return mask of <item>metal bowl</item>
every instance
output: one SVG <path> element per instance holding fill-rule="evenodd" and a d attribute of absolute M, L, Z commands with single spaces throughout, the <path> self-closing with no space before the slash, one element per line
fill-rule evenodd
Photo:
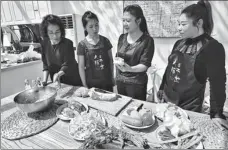
<path fill-rule="evenodd" d="M 18 94 L 14 97 L 14 101 L 17 107 L 18 107 L 23 111 L 28 113 L 37 112 L 44 110 L 50 106 L 54 101 L 57 94 L 57 92 L 55 88 L 54 87 L 50 87 L 46 86 L 47 87 L 38 87 L 27 90 L 24 91 Z"/>

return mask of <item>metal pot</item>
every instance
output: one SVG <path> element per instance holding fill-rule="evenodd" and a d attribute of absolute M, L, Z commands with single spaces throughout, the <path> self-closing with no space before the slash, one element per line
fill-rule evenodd
<path fill-rule="evenodd" d="M 17 107 L 21 109 L 23 111 L 28 113 L 37 112 L 44 110 L 50 106 L 54 101 L 57 94 L 56 88 L 52 87 L 44 86 L 46 87 L 37 87 L 27 90 L 24 91 L 18 94 L 14 97 L 14 101 Z"/>

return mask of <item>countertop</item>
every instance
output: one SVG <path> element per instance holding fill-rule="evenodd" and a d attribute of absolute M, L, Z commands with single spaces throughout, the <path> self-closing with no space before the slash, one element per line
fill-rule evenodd
<path fill-rule="evenodd" d="M 56 124 L 44 131 L 36 135 L 22 139 L 18 140 L 8 140 L 1 137 L 1 149 L 78 149 L 82 143 L 71 138 L 68 132 L 68 128 L 69 122 L 66 122 L 59 120 Z M 201 133 L 206 137 L 203 143 L 206 149 L 211 148 L 224 148 L 227 146 L 228 136 L 228 131 L 218 131 L 218 128 L 212 124 L 208 115 L 189 111 L 186 111 L 195 127 L 200 130 Z M 13 101 L 15 94 L 2 99 L 1 100 L 1 122 L 7 117 L 13 113 L 18 110 Z M 156 128 L 162 123 L 157 120 L 155 124 L 152 127 L 138 131 L 136 130 L 132 130 L 126 127 L 125 128 L 129 133 L 140 134 L 146 138 L 150 141 L 155 138 L 155 133 Z M 120 119 L 119 120 L 120 114 L 116 117 L 108 114 L 105 114 L 104 116 L 110 126 L 112 125 L 116 127 L 120 127 L 122 123 Z M 157 104 L 133 99 L 133 100 L 125 109 L 132 107 L 139 103 L 144 103 L 143 107 L 148 109 L 155 110 Z M 58 96 L 62 95 L 62 99 L 66 100 L 71 96 L 70 92 L 66 92 L 70 95 L 68 95 L 65 93 L 58 92 Z M 73 86 L 64 85 L 65 88 L 70 88 Z M 90 111 L 97 111 L 91 108 L 90 108 Z M 222 141 L 220 140 L 222 135 Z"/>
<path fill-rule="evenodd" d="M 5 71 L 13 69 L 20 68 L 22 67 L 31 65 L 36 64 L 41 62 L 41 60 L 37 60 L 35 61 L 31 61 L 23 63 L 15 63 L 9 64 L 1 63 L 1 70 L 2 72 Z"/>

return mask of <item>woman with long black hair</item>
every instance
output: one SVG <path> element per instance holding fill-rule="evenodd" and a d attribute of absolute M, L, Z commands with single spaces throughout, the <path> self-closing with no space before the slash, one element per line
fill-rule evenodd
<path fill-rule="evenodd" d="M 123 60 L 123 64 L 116 64 L 117 68 L 116 77 L 116 81 L 118 93 L 121 94 L 132 97 L 133 98 L 142 100 L 146 100 L 147 91 L 147 87 L 148 77 L 146 71 L 151 65 L 152 58 L 154 53 L 154 40 L 149 34 L 147 27 L 147 23 L 145 17 L 141 8 L 139 5 L 129 5 L 124 8 L 123 13 L 124 11 L 123 18 L 123 26 L 126 33 L 119 36 L 117 52 L 116 56 Z"/>
<path fill-rule="evenodd" d="M 87 11 L 83 14 L 82 19 L 82 23 L 84 28 L 85 38 L 84 40 L 80 41 L 78 45 L 77 52 L 79 64 L 79 71 L 82 82 L 84 87 L 86 87 L 90 88 L 94 87 L 102 89 L 113 92 L 113 65 L 112 50 L 112 45 L 109 40 L 109 39 L 99 34 L 99 21 L 97 15 L 90 11 Z"/>
<path fill-rule="evenodd" d="M 196 4 L 193 4 L 188 6 L 182 10 L 179 21 L 179 31 L 183 39 L 178 40 L 174 45 L 173 49 L 168 59 L 168 65 L 166 69 L 160 89 L 157 94 L 159 99 L 162 99 L 167 102 L 171 102 L 184 109 L 193 111 L 197 112 L 201 112 L 202 106 L 204 99 L 205 88 L 207 79 L 209 79 L 210 87 L 210 115 L 213 121 L 220 127 L 220 124 L 224 125 L 228 127 L 228 122 L 226 122 L 226 118 L 223 114 L 223 108 L 226 98 L 225 85 L 226 81 L 225 58 L 225 51 L 223 45 L 216 40 L 210 36 L 212 32 L 213 28 L 213 23 L 211 6 L 208 1 L 200 1 Z"/>

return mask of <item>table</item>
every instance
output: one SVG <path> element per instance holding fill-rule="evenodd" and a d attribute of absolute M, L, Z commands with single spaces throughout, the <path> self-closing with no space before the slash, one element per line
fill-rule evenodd
<path fill-rule="evenodd" d="M 78 149 L 82 143 L 72 139 L 68 133 L 68 122 L 64 122 L 60 120 L 58 122 L 48 129 L 36 135 L 26 138 L 18 140 L 8 140 L 1 137 L 1 149 Z M 186 111 L 195 127 L 199 129 L 206 139 L 203 143 L 206 149 L 211 148 L 228 148 L 228 131 L 221 131 L 214 126 L 210 120 L 209 116 L 205 114 L 195 113 L 197 112 Z M 16 94 L 15 94 L 2 99 L 1 100 L 1 122 L 7 117 L 11 114 L 18 110 L 13 101 L 13 99 Z M 154 132 L 158 126 L 162 122 L 157 121 L 154 126 L 148 129 L 144 129 L 139 132 L 126 128 L 125 129 L 132 133 L 138 133 L 142 135 L 150 141 L 155 139 Z M 120 114 L 116 117 L 110 115 L 106 113 L 104 116 L 110 126 L 113 125 L 117 127 L 121 126 L 121 122 L 119 118 Z M 152 111 L 156 109 L 156 104 L 144 101 L 136 100 L 134 99 L 125 109 L 132 107 L 137 104 L 142 102 L 144 103 L 143 107 L 151 109 Z M 71 87 L 73 86 L 65 85 L 65 87 Z M 91 109 L 89 111 L 95 111 L 97 110 Z M 66 99 L 67 95 L 65 94 Z"/>

